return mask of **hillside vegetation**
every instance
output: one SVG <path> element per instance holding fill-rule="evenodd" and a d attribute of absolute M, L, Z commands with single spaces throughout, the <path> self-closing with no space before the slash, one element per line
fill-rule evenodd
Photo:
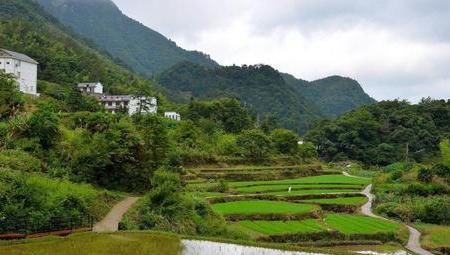
<path fill-rule="evenodd" d="M 340 77 L 332 77 L 310 83 L 305 81 L 298 80 L 289 75 L 290 79 L 285 79 L 286 75 L 281 74 L 271 67 L 266 65 L 248 66 L 233 66 L 210 69 L 190 63 L 185 62 L 177 65 L 158 76 L 158 81 L 163 88 L 170 92 L 169 97 L 176 102 L 189 102 L 192 97 L 201 99 L 227 97 L 233 97 L 237 98 L 258 115 L 261 121 L 276 119 L 282 127 L 297 131 L 299 133 L 305 133 L 317 121 L 324 118 L 333 118 L 343 113 L 351 110 L 359 106 L 376 102 L 367 95 L 356 81 Z"/>
<path fill-rule="evenodd" d="M 176 45 L 176 43 L 168 39 L 159 33 L 128 17 L 121 12 L 111 0 L 36 0 L 42 5 L 63 24 L 69 27 L 82 36 L 91 40 L 109 53 L 116 59 L 139 73 L 149 76 L 162 71 L 180 62 L 188 61 L 210 67 L 214 67 L 218 64 L 201 52 L 184 50 Z"/>

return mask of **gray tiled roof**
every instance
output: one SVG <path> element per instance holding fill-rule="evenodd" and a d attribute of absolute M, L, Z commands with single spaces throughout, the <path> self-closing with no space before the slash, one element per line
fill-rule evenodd
<path fill-rule="evenodd" d="M 34 64 L 38 64 L 38 62 L 24 54 L 19 53 L 11 51 L 4 49 L 0 49 L 0 57 L 4 56 L 13 58 L 14 59 L 20 60 L 26 62 Z"/>
<path fill-rule="evenodd" d="M 102 85 L 100 84 L 102 83 L 96 82 L 88 82 L 86 83 L 79 83 L 77 86 L 81 88 L 86 87 L 94 87 L 98 84 Z"/>

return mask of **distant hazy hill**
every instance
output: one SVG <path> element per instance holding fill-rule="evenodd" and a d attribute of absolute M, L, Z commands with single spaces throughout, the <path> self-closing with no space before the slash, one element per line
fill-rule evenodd
<path fill-rule="evenodd" d="M 217 66 L 217 63 L 212 60 L 206 55 L 200 52 L 194 51 L 187 51 L 179 47 L 172 41 L 168 39 L 159 33 L 124 15 L 111 0 L 33 0 L 39 3 L 54 16 L 65 25 L 71 27 L 74 31 L 91 40 L 110 53 L 113 57 L 121 60 L 130 67 L 141 74 L 150 75 L 163 71 L 180 62 L 188 61 L 202 65 L 212 67 Z"/>
<path fill-rule="evenodd" d="M 211 69 L 185 62 L 177 65 L 158 76 L 159 84 L 169 91 L 169 97 L 178 102 L 188 102 L 192 97 L 205 99 L 230 96 L 238 98 L 252 109 L 261 115 L 272 113 L 280 120 L 283 126 L 297 131 L 301 133 L 310 128 L 314 121 L 325 117 L 332 118 L 359 106 L 376 102 L 367 95 L 356 81 L 346 78 L 335 76 L 312 82 L 297 79 L 292 76 L 280 73 L 269 66 L 234 66 Z"/>
<path fill-rule="evenodd" d="M 310 82 L 304 81 L 306 80 L 297 79 L 291 75 L 283 74 L 284 80 L 298 90 L 298 92 L 304 96 L 308 100 L 315 103 L 314 104 L 319 108 L 322 113 L 328 117 L 336 117 L 346 112 L 353 110 L 359 106 L 377 102 L 368 95 L 364 91 L 359 83 L 353 79 L 339 76 L 332 76 L 322 79 Z"/>

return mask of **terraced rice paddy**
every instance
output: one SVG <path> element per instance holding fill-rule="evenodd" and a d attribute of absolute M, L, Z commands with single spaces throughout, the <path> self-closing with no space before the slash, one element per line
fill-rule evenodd
<path fill-rule="evenodd" d="M 290 192 L 286 191 L 273 192 L 265 193 L 269 195 L 289 196 L 306 195 L 325 194 L 332 194 L 351 193 L 359 193 L 360 191 L 361 190 L 347 189 L 320 189 L 316 190 L 294 190 Z"/>
<path fill-rule="evenodd" d="M 355 197 L 343 197 L 339 198 L 323 199 L 316 199 L 302 200 L 302 202 L 309 203 L 320 204 L 324 204 L 349 205 L 360 205 L 364 204 L 367 200 L 368 199 L 366 197 L 358 196 Z"/>
<path fill-rule="evenodd" d="M 278 201 L 252 200 L 247 201 L 239 201 L 223 203 L 216 204 L 212 205 L 213 209 L 218 212 L 222 213 L 224 215 L 230 215 L 237 214 L 241 215 L 264 214 L 296 214 L 309 213 L 319 208 L 314 205 L 304 204 L 300 204 Z"/>
<path fill-rule="evenodd" d="M 234 187 L 235 188 L 248 186 L 275 185 L 285 185 L 308 184 L 353 184 L 366 185 L 370 183 L 370 179 L 349 177 L 342 175 L 322 175 L 318 176 L 314 176 L 295 179 L 291 179 L 270 181 L 264 181 L 242 182 L 229 182 L 230 187 Z"/>
<path fill-rule="evenodd" d="M 361 190 L 361 185 L 349 184 L 338 185 L 334 184 L 301 184 L 291 185 L 283 184 L 281 185 L 265 185 L 251 186 L 235 188 L 234 190 L 243 193 L 262 193 L 276 191 L 286 191 L 290 187 L 294 190 L 301 190 L 324 189 L 350 189 Z"/>
<path fill-rule="evenodd" d="M 397 232 L 401 226 L 396 223 L 380 219 L 377 219 L 365 216 L 344 214 L 329 214 L 324 218 L 324 222 L 333 229 L 345 234 L 371 234 L 382 233 Z"/>
<path fill-rule="evenodd" d="M 327 230 L 318 220 L 314 219 L 306 219 L 308 220 L 296 221 L 242 221 L 238 223 L 243 227 L 262 234 L 271 235 L 293 234 L 298 233 L 313 233 L 325 231 Z"/>

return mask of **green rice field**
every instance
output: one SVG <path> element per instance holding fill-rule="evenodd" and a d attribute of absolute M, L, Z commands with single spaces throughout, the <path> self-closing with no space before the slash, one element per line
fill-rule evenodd
<path fill-rule="evenodd" d="M 324 221 L 328 226 L 342 233 L 347 234 L 371 234 L 382 233 L 397 232 L 401 226 L 396 223 L 380 219 L 373 218 L 365 216 L 345 214 L 329 214 L 325 216 Z"/>
<path fill-rule="evenodd" d="M 366 197 L 362 197 L 358 196 L 359 197 L 344 197 L 340 198 L 324 199 L 315 199 L 303 200 L 301 201 L 307 203 L 322 204 L 328 204 L 347 205 L 361 205 L 365 203 L 366 203 L 367 199 Z"/>
<path fill-rule="evenodd" d="M 281 185 L 286 184 L 290 185 L 301 184 L 354 184 L 365 185 L 370 183 L 371 179 L 349 177 L 342 175 L 322 175 L 318 176 L 313 176 L 295 179 L 291 179 L 270 181 L 263 181 L 241 182 L 231 182 L 229 183 L 231 187 L 256 186 L 259 185 Z"/>
<path fill-rule="evenodd" d="M 242 221 L 238 223 L 243 227 L 262 234 L 269 235 L 280 235 L 284 234 L 305 233 L 314 233 L 318 232 L 327 231 L 327 230 L 324 226 L 320 224 L 318 220 L 314 219 L 306 219 L 308 220 L 296 221 Z"/>
<path fill-rule="evenodd" d="M 307 195 L 326 194 L 332 194 L 351 193 L 359 193 L 360 191 L 361 190 L 347 189 L 320 189 L 316 190 L 294 190 L 290 192 L 286 191 L 270 192 L 265 194 L 272 195 L 291 196 L 303 195 Z"/>
<path fill-rule="evenodd" d="M 213 209 L 218 212 L 224 215 L 243 214 L 241 215 L 264 214 L 299 214 L 311 212 L 319 208 L 315 205 L 303 204 L 299 204 L 280 201 L 251 200 L 247 201 L 239 201 L 223 203 L 215 204 L 212 205 Z"/>
<path fill-rule="evenodd" d="M 361 190 L 362 186 L 361 185 L 349 184 L 335 185 L 337 184 L 307 184 L 309 185 L 304 184 L 290 185 L 282 184 L 284 185 L 271 185 L 251 186 L 235 188 L 236 191 L 243 193 L 254 193 L 259 192 L 264 193 L 262 192 L 279 191 L 286 190 L 290 187 L 294 190 L 317 189 L 352 189 Z"/>

